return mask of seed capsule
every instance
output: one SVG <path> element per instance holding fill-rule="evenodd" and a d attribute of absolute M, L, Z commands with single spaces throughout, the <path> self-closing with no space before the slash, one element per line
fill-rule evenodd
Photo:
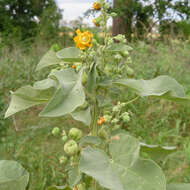
<path fill-rule="evenodd" d="M 76 128 L 71 128 L 73 129 L 70 129 L 69 133 L 69 137 L 74 140 L 80 140 L 80 139 L 82 136 L 83 135 L 81 130 L 80 130 Z"/>
<path fill-rule="evenodd" d="M 64 146 L 64 150 L 67 155 L 72 156 L 78 153 L 79 149 L 77 143 L 73 140 L 69 140 Z"/>

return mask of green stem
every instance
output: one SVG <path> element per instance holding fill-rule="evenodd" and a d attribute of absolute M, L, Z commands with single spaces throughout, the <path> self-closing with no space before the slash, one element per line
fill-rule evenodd
<path fill-rule="evenodd" d="M 137 100 L 140 96 L 138 96 L 133 99 L 127 102 L 126 105 L 131 103 Z"/>
<path fill-rule="evenodd" d="M 97 100 L 96 102 L 95 100 L 93 107 L 93 111 L 92 126 L 91 125 L 92 134 L 93 136 L 97 136 L 98 129 L 97 126 L 98 112 Z"/>

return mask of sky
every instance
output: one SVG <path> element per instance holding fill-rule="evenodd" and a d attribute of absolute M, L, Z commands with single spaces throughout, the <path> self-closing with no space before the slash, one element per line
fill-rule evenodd
<path fill-rule="evenodd" d="M 56 0 L 57 4 L 59 8 L 64 9 L 63 14 L 63 20 L 69 21 L 77 19 L 79 16 L 83 17 L 83 13 L 87 10 L 93 7 L 93 2 L 95 2 L 95 0 Z M 84 18 L 84 22 L 89 23 L 87 24 L 93 25 L 92 22 L 92 17 L 88 18 Z"/>

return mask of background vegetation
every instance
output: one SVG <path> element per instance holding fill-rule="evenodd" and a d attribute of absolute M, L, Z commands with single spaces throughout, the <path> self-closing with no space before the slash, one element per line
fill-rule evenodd
<path fill-rule="evenodd" d="M 84 24 L 79 21 L 72 22 L 72 27 L 61 25 L 61 12 L 53 0 L 29 0 L 25 1 L 9 0 L 2 0 L 0 3 L 0 38 L 1 40 L 0 49 L 0 155 L 1 159 L 13 159 L 19 161 L 29 172 L 31 176 L 28 190 L 42 190 L 46 187 L 52 184 L 62 184 L 64 178 L 58 159 L 61 154 L 63 147 L 62 143 L 50 135 L 52 128 L 56 126 L 62 128 L 67 129 L 74 126 L 83 127 L 80 123 L 73 121 L 68 117 L 52 119 L 36 117 L 40 109 L 31 109 L 5 120 L 3 118 L 10 99 L 10 90 L 13 91 L 24 84 L 31 84 L 35 81 L 42 78 L 47 74 L 46 70 L 42 73 L 35 72 L 35 67 L 42 56 L 54 43 L 61 47 L 74 45 L 72 40 L 75 28 L 79 27 Z M 189 22 L 190 22 L 189 1 L 177 1 L 173 4 L 171 0 L 156 0 L 154 4 L 148 5 L 144 2 L 136 0 L 124 1 L 131 4 L 130 10 L 128 6 L 119 7 L 118 1 L 115 1 L 115 12 L 121 12 L 120 19 L 115 21 L 121 23 L 126 16 L 130 14 L 130 21 L 127 21 L 127 28 L 120 28 L 115 34 L 123 30 L 130 40 L 130 44 L 134 49 L 131 53 L 133 62 L 130 66 L 136 71 L 131 77 L 149 79 L 161 75 L 170 75 L 183 85 L 188 95 L 190 95 L 190 88 L 189 84 L 190 78 L 190 42 L 189 38 L 190 32 Z M 188 105 L 181 105 L 162 100 L 156 100 L 143 98 L 138 100 L 134 105 L 128 105 L 131 116 L 131 121 L 124 128 L 145 143 L 154 144 L 177 146 L 178 151 L 173 154 L 164 162 L 157 161 L 165 170 L 169 182 L 173 181 L 178 182 L 190 182 L 190 178 L 189 174 L 190 170 L 190 117 L 189 119 L 190 110 Z M 169 8 L 171 9 L 171 4 L 173 10 L 178 14 L 180 19 L 176 21 L 173 17 L 165 19 Z M 97 39 L 101 41 L 101 35 L 98 35 L 98 29 L 91 26 L 90 30 L 94 32 Z M 135 95 L 131 93 L 121 95 L 122 101 L 129 99 Z M 156 12 L 153 13 L 153 6 L 157 7 Z M 158 21 L 154 18 L 158 17 Z"/>

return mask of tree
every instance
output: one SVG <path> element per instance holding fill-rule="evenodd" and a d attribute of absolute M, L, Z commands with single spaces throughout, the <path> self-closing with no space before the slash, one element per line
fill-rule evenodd
<path fill-rule="evenodd" d="M 22 40 L 36 35 L 38 30 L 38 25 L 39 27 L 41 23 L 50 25 L 55 28 L 58 26 L 54 23 L 56 23 L 60 20 L 61 16 L 60 10 L 58 9 L 54 0 L 1 0 L 0 3 L 0 30 L 3 36 L 5 37 L 10 35 L 20 37 Z M 48 11 L 49 15 L 46 15 Z"/>
<path fill-rule="evenodd" d="M 114 36 L 118 34 L 126 34 L 127 38 L 130 39 L 132 31 L 132 25 L 133 9 L 132 11 L 133 5 L 133 0 L 114 0 L 114 9 L 115 11 L 118 15 L 118 17 L 113 19 L 113 32 L 112 30 L 113 36 Z"/>
<path fill-rule="evenodd" d="M 113 35 L 122 34 L 126 35 L 127 39 L 129 40 L 131 39 L 131 35 L 133 31 L 133 28 L 136 28 L 137 32 L 137 35 L 140 36 L 145 32 L 145 28 L 148 28 L 149 26 L 149 20 L 151 17 L 153 13 L 153 9 L 151 5 L 145 5 L 139 0 L 114 0 L 114 11 L 118 14 L 118 18 L 115 18 L 113 21 Z"/>
<path fill-rule="evenodd" d="M 183 23 L 188 22 L 190 18 L 190 0 L 176 0 L 175 2 L 171 0 L 156 0 L 152 1 L 142 0 L 114 0 L 114 11 L 118 14 L 118 18 L 115 18 L 113 22 L 113 35 L 121 34 L 125 34 L 130 41 L 131 34 L 135 31 L 138 37 L 141 37 L 145 33 L 151 32 L 152 29 L 155 24 L 158 24 L 158 29 L 161 33 L 166 24 L 168 28 L 168 26 L 174 23 L 183 21 Z M 178 15 L 177 20 L 175 19 Z M 186 26 L 188 25 L 183 25 Z"/>

